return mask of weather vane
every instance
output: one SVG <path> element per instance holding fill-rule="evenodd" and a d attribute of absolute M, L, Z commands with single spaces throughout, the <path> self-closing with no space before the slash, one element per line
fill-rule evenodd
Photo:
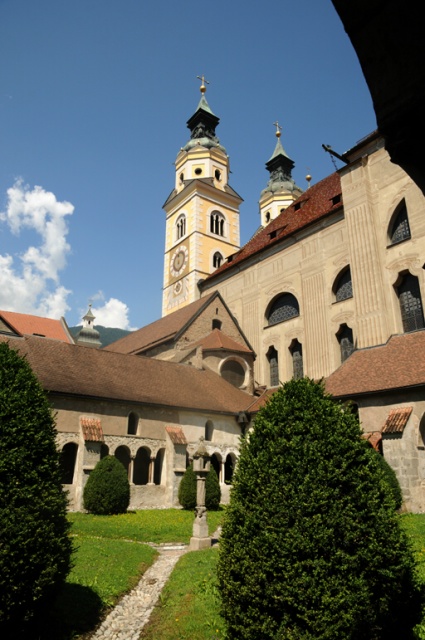
<path fill-rule="evenodd" d="M 206 92 L 206 88 L 205 84 L 209 84 L 209 81 L 206 80 L 204 75 L 200 76 L 198 74 L 197 79 L 200 79 L 202 84 L 201 85 L 200 89 L 201 93 L 205 93 Z"/>

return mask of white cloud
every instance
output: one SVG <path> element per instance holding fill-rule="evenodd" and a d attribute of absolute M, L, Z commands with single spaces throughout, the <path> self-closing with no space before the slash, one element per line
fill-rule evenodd
<path fill-rule="evenodd" d="M 58 318 L 68 310 L 67 297 L 71 292 L 59 283 L 59 273 L 65 266 L 70 247 L 66 240 L 68 229 L 66 218 L 74 212 L 74 206 L 68 202 L 59 202 L 54 194 L 46 191 L 41 186 L 36 186 L 32 189 L 19 180 L 6 192 L 8 197 L 6 210 L 0 213 L 0 223 L 6 224 L 12 234 L 18 235 L 26 229 L 34 230 L 41 238 L 40 246 L 30 246 L 23 255 L 19 256 L 16 265 L 13 258 L 10 254 L 0 255 L 0 308 L 27 313 L 33 313 L 49 317 Z"/>
<path fill-rule="evenodd" d="M 136 329 L 130 327 L 129 317 L 129 308 L 125 303 L 115 298 L 111 298 L 101 306 L 92 306 L 92 311 L 95 318 L 94 324 L 112 328 L 118 328 L 132 331 Z M 102 301 L 104 297 L 102 292 L 98 292 L 92 299 Z"/>

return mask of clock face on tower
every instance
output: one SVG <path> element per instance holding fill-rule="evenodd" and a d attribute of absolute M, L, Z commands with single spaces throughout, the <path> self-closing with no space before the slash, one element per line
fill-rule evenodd
<path fill-rule="evenodd" d="M 186 246 L 180 245 L 175 251 L 171 257 L 170 264 L 170 271 L 172 276 L 176 277 L 182 273 L 185 268 L 187 264 L 188 258 L 188 250 Z"/>

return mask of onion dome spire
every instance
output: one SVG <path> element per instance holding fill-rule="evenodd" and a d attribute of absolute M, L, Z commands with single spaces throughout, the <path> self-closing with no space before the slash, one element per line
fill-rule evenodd
<path fill-rule="evenodd" d="M 83 327 L 79 332 L 77 336 L 76 342 L 78 345 L 82 345 L 90 347 L 97 348 L 101 347 L 100 336 L 99 332 L 94 328 L 94 323 L 95 317 L 91 309 L 91 302 L 89 308 L 85 315 L 83 317 Z"/>
<path fill-rule="evenodd" d="M 217 147 L 225 152 L 225 148 L 220 145 L 219 140 L 215 133 L 215 129 L 219 123 L 219 119 L 212 111 L 205 97 L 206 87 L 209 83 L 204 76 L 197 76 L 201 81 L 200 91 L 201 97 L 196 111 L 187 122 L 187 126 L 191 133 L 189 142 L 185 145 L 184 150 L 187 151 L 197 145 L 200 145 L 207 148 Z"/>
<path fill-rule="evenodd" d="M 296 191 L 303 192 L 295 183 L 292 177 L 292 170 L 295 165 L 286 153 L 280 140 L 282 128 L 277 121 L 273 124 L 276 128 L 276 136 L 277 140 L 274 152 L 266 164 L 266 167 L 270 174 L 270 178 L 266 187 L 262 192 L 263 195 L 267 192 L 274 192 L 283 190 L 291 192 Z"/>

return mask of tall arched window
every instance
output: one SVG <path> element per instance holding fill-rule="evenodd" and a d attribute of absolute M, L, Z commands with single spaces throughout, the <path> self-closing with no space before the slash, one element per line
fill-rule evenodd
<path fill-rule="evenodd" d="M 267 315 L 268 325 L 270 326 L 290 319 L 299 316 L 299 305 L 295 296 L 289 293 L 285 293 L 276 298 L 270 307 Z"/>
<path fill-rule="evenodd" d="M 392 218 L 389 230 L 389 234 L 390 244 L 396 244 L 405 240 L 410 239 L 411 235 L 406 204 L 404 198 L 398 206 Z"/>
<path fill-rule="evenodd" d="M 213 258 L 213 268 L 215 269 L 219 268 L 222 264 L 224 259 L 221 253 L 217 251 L 217 252 L 214 253 Z"/>
<path fill-rule="evenodd" d="M 418 278 L 409 273 L 403 275 L 400 283 L 397 287 L 404 333 L 424 328 L 424 320 L 420 289 Z"/>
<path fill-rule="evenodd" d="M 334 295 L 337 302 L 353 297 L 353 292 L 351 274 L 350 267 L 348 266 L 339 274 L 335 281 L 333 289 Z"/>
<path fill-rule="evenodd" d="M 208 420 L 205 425 L 205 436 L 204 436 L 206 441 L 212 441 L 213 437 L 213 433 L 214 427 L 213 422 L 210 420 Z"/>
<path fill-rule="evenodd" d="M 183 214 L 178 217 L 178 218 L 176 222 L 176 239 L 178 240 L 182 238 L 186 233 L 186 216 Z"/>
<path fill-rule="evenodd" d="M 279 385 L 279 377 L 278 356 L 278 352 L 272 345 L 267 352 L 267 357 L 269 366 L 270 387 L 274 387 Z"/>
<path fill-rule="evenodd" d="M 291 354 L 292 359 L 293 371 L 293 379 L 299 379 L 304 376 L 303 367 L 303 362 L 302 345 L 296 338 L 292 343 L 289 349 Z"/>
<path fill-rule="evenodd" d="M 154 485 L 160 485 L 162 480 L 164 464 L 165 454 L 165 449 L 161 448 L 157 453 L 155 458 L 154 467 Z"/>
<path fill-rule="evenodd" d="M 337 334 L 337 338 L 340 346 L 341 362 L 342 363 L 351 355 L 354 350 L 354 346 L 353 335 L 352 329 L 345 324 L 341 325 Z"/>
<path fill-rule="evenodd" d="M 217 211 L 212 211 L 210 218 L 210 232 L 216 235 L 223 236 L 225 235 L 225 218 L 223 214 Z"/>
<path fill-rule="evenodd" d="M 130 412 L 128 416 L 128 422 L 127 431 L 128 435 L 136 435 L 137 433 L 138 423 L 139 419 L 138 415 L 134 412 Z"/>

